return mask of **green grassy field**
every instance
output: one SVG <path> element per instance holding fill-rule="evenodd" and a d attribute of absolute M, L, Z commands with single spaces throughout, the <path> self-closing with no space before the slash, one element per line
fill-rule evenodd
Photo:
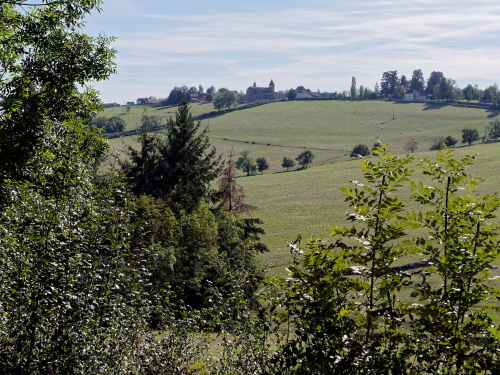
<path fill-rule="evenodd" d="M 140 126 L 140 122 L 144 108 L 146 108 L 148 115 L 155 115 L 162 118 L 162 123 L 166 123 L 171 116 L 175 120 L 175 114 L 176 106 L 157 107 L 153 107 L 141 105 L 132 105 L 129 113 L 126 112 L 126 106 L 108 108 L 98 114 L 98 116 L 108 117 L 117 116 L 121 117 L 126 121 L 127 125 L 125 130 L 132 130 Z M 214 110 L 213 104 L 207 103 L 191 104 L 191 111 L 193 116 L 197 116 Z"/>
<path fill-rule="evenodd" d="M 263 238 L 272 251 L 261 256 L 262 261 L 269 261 L 277 267 L 275 272 L 281 274 L 290 257 L 284 241 L 294 239 L 299 233 L 305 238 L 312 236 L 326 238 L 330 232 L 326 230 L 335 224 L 346 225 L 345 214 L 350 209 L 343 199 L 339 188 L 351 185 L 349 180 L 363 180 L 358 160 L 349 158 L 350 151 L 357 143 L 366 143 L 371 147 L 378 138 L 397 154 L 405 153 L 403 147 L 405 142 L 413 138 L 419 142 L 419 149 L 414 158 L 431 157 L 436 153 L 428 151 L 435 137 L 451 135 L 460 141 L 462 128 L 477 128 L 482 135 L 486 127 L 498 114 L 481 109 L 419 104 L 394 104 L 395 120 L 392 120 L 393 104 L 384 102 L 319 101 L 315 102 L 281 102 L 226 114 L 210 120 L 210 142 L 225 158 L 233 147 L 236 154 L 244 150 L 249 150 L 252 157 L 266 157 L 271 167 L 267 174 L 238 178 L 245 191 L 248 203 L 260 207 L 253 215 L 262 219 L 267 233 Z M 476 164 L 469 171 L 484 178 L 477 193 L 486 194 L 497 192 L 500 188 L 500 178 L 496 172 L 500 165 L 500 143 L 480 144 L 469 146 L 457 143 L 456 157 L 479 153 Z M 295 158 L 305 147 L 311 149 L 316 156 L 313 166 L 305 170 L 286 172 L 280 166 L 283 156 Z M 125 144 L 134 145 L 133 136 L 110 140 L 110 145 L 119 149 Z M 411 193 L 408 186 L 401 189 L 399 196 L 407 201 Z M 408 202 L 408 211 L 420 211 L 420 206 L 413 202 Z M 398 260 L 397 264 L 418 260 L 416 255 L 407 259 Z M 420 182 L 423 178 L 417 169 L 413 179 Z M 204 105 L 193 105 L 192 109 L 197 110 Z M 431 185 L 431 180 L 423 180 Z"/>

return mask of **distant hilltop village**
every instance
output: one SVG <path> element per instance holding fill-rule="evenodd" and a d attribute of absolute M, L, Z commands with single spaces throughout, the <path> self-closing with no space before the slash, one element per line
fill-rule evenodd
<path fill-rule="evenodd" d="M 246 89 L 246 93 L 236 91 L 225 88 L 221 88 L 216 92 L 213 86 L 205 92 L 192 86 L 189 90 L 186 86 L 180 88 L 176 86 L 172 91 L 177 89 L 184 91 L 189 97 L 191 103 L 207 102 L 207 95 L 211 93 L 212 97 L 225 92 L 231 92 L 235 94 L 237 103 L 248 103 L 262 101 L 284 100 L 288 98 L 289 90 L 276 91 L 274 82 L 272 79 L 267 87 L 258 87 L 255 82 Z M 126 105 L 145 105 L 160 106 L 171 105 L 168 98 L 157 98 L 153 96 L 137 98 L 135 102 L 127 102 Z M 296 99 L 311 98 L 317 98 L 322 97 L 322 93 L 318 90 L 314 91 L 307 89 L 303 86 L 299 86 L 295 89 L 297 93 Z M 115 107 L 120 107 L 119 103 L 106 103 L 104 108 Z M 336 92 L 326 94 L 330 97 L 335 97 L 340 95 Z"/>

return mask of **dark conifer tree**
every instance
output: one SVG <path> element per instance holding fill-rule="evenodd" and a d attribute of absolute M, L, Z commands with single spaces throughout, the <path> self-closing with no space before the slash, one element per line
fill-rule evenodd
<path fill-rule="evenodd" d="M 131 181 L 136 194 L 145 194 L 164 199 L 172 203 L 174 207 L 190 210 L 197 205 L 200 200 L 205 200 L 214 203 L 220 198 L 220 194 L 210 187 L 210 183 L 218 177 L 222 169 L 221 156 L 217 157 L 215 148 L 207 152 L 210 146 L 206 129 L 197 135 L 201 122 L 195 123 L 190 113 L 190 107 L 185 98 L 177 109 L 175 122 L 170 117 L 166 134 L 149 134 L 144 132 L 139 135 L 138 140 L 141 146 L 138 151 L 129 145 L 126 151 L 129 157 L 122 165 Z"/>

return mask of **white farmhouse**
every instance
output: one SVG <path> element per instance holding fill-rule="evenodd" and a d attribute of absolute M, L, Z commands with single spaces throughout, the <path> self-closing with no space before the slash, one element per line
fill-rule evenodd
<path fill-rule="evenodd" d="M 431 94 L 427 94 L 421 93 L 415 90 L 412 91 L 414 92 L 409 92 L 405 93 L 405 95 L 403 99 L 405 101 L 425 101 L 429 100 L 432 95 Z"/>

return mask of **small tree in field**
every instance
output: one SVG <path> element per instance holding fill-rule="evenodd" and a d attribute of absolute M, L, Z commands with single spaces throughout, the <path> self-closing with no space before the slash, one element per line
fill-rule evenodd
<path fill-rule="evenodd" d="M 295 162 L 291 159 L 287 157 L 283 157 L 282 167 L 287 169 L 288 172 L 289 168 L 294 166 L 295 164 Z"/>
<path fill-rule="evenodd" d="M 468 143 L 470 146 L 474 140 L 475 141 L 479 140 L 479 134 L 477 129 L 462 129 L 462 143 Z"/>
<path fill-rule="evenodd" d="M 457 142 L 457 141 L 454 137 L 450 136 L 447 136 L 444 140 L 445 143 L 447 147 L 451 147 L 455 145 Z"/>
<path fill-rule="evenodd" d="M 260 157 L 256 159 L 257 168 L 260 173 L 262 174 L 264 170 L 270 169 L 269 168 L 269 164 L 268 164 L 266 159 L 262 157 Z"/>
<path fill-rule="evenodd" d="M 128 115 L 131 109 L 131 105 L 129 104 L 126 105 L 126 111 Z"/>
<path fill-rule="evenodd" d="M 407 141 L 404 147 L 405 150 L 412 153 L 418 149 L 418 141 L 414 140 L 411 140 Z"/>
<path fill-rule="evenodd" d="M 241 186 L 236 183 L 236 164 L 233 158 L 233 150 L 231 150 L 230 156 L 226 167 L 222 170 L 221 177 L 219 181 L 219 186 L 224 195 L 223 196 L 223 200 L 221 205 L 223 209 L 236 215 L 254 210 L 258 207 L 244 203 L 244 198 L 246 197 Z"/>
<path fill-rule="evenodd" d="M 309 164 L 312 163 L 315 156 L 310 150 L 305 150 L 307 151 L 303 151 L 300 155 L 299 153 L 298 157 L 295 159 L 305 170 Z"/>
<path fill-rule="evenodd" d="M 490 138 L 494 139 L 496 142 L 500 135 L 500 122 L 498 119 L 493 122 L 490 122 L 490 126 L 487 128 L 490 130 L 489 134 L 488 134 Z"/>
<path fill-rule="evenodd" d="M 357 144 L 359 145 L 355 146 L 350 155 L 350 157 L 356 157 L 360 156 L 362 157 L 366 156 L 370 154 L 370 150 L 366 144 Z"/>
<path fill-rule="evenodd" d="M 235 164 L 237 168 L 247 173 L 247 177 L 248 176 L 252 174 L 256 171 L 257 167 L 254 163 L 253 159 L 248 156 L 250 152 L 251 151 L 243 151 L 239 154 L 241 155 L 238 159 Z"/>

